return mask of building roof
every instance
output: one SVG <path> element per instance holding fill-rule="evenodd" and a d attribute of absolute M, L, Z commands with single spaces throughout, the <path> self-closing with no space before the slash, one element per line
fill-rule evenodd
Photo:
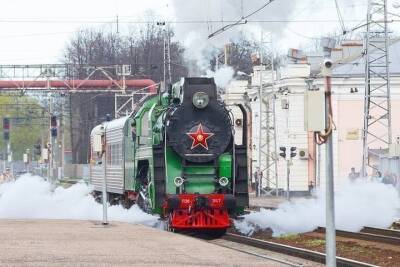
<path fill-rule="evenodd" d="M 338 63 L 332 72 L 334 76 L 338 76 L 361 75 L 365 75 L 365 66 L 364 57 L 360 54 L 354 56 L 352 60 L 346 62 L 342 59 L 343 63 Z M 400 74 L 400 39 L 391 39 L 389 49 L 389 72 L 392 74 Z"/>

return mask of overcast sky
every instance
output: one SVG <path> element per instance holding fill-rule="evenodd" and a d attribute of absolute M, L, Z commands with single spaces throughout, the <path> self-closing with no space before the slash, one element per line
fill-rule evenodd
<path fill-rule="evenodd" d="M 62 58 L 62 51 L 66 43 L 77 30 L 88 27 L 108 27 L 115 30 L 115 23 L 111 25 L 106 22 L 116 21 L 116 14 L 120 19 L 120 30 L 124 30 L 125 22 L 143 20 L 146 11 L 152 10 L 161 20 L 165 19 L 178 21 L 189 20 L 224 20 L 235 19 L 241 13 L 245 16 L 257 6 L 261 6 L 267 1 L 261 0 L 244 0 L 241 7 L 241 0 L 135 0 L 67 0 L 63 1 L 47 0 L 14 0 L 3 2 L 0 11 L 0 64 L 58 63 Z M 272 30 L 275 36 L 276 46 L 282 49 L 301 46 L 312 41 L 314 37 L 340 29 L 334 0 L 276 0 L 251 19 L 278 20 L 282 18 L 283 22 L 266 23 L 262 24 L 265 30 Z M 365 20 L 367 0 L 338 0 L 347 29 Z M 174 24 L 178 31 L 177 38 L 184 42 L 190 31 L 194 31 L 205 38 L 210 33 L 226 23 L 214 23 L 186 24 L 182 23 Z M 240 26 L 231 32 L 222 34 L 217 38 L 224 43 L 241 29 L 257 32 L 255 23 L 248 23 L 253 26 Z"/>

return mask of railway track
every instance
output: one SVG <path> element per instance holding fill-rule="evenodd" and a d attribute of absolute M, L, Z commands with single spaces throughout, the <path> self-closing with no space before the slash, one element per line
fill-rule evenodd
<path fill-rule="evenodd" d="M 269 241 L 253 238 L 231 233 L 228 233 L 223 236 L 220 239 L 264 250 L 283 254 L 310 261 L 325 264 L 325 254 L 320 252 Z M 388 244 L 395 245 L 400 245 L 400 231 L 394 230 L 370 227 L 364 227 L 359 233 L 339 230 L 337 230 L 337 236 Z M 278 257 L 271 256 L 267 254 L 259 253 L 241 249 L 237 247 L 227 244 L 221 244 L 215 243 L 218 245 L 256 256 L 282 263 L 283 263 L 289 266 L 301 266 L 301 264 L 283 260 Z M 337 266 L 344 266 L 348 267 L 357 266 L 377 266 L 375 265 L 337 256 Z M 316 232 L 323 233 L 326 229 L 319 227 Z M 200 237 L 191 235 L 194 237 Z"/>
<path fill-rule="evenodd" d="M 238 242 L 237 240 L 233 240 L 225 237 L 232 235 L 227 233 L 224 236 L 217 238 L 212 235 L 205 233 L 198 233 L 183 231 L 175 232 L 173 233 L 180 234 L 203 240 L 207 242 L 233 250 L 265 259 L 266 260 L 273 261 L 277 263 L 284 264 L 285 266 L 298 267 L 304 267 L 303 263 L 297 263 L 277 256 L 273 256 L 262 253 L 258 253 L 250 248 L 261 248 L 251 244 L 242 242 Z M 250 249 L 243 248 L 243 246 L 236 246 L 229 243 L 233 243 L 240 245 L 247 245 Z M 227 242 L 221 242 L 219 241 L 229 241 Z M 239 236 L 241 235 L 236 235 Z"/>
<path fill-rule="evenodd" d="M 396 230 L 380 228 L 369 227 L 365 227 L 360 231 L 363 232 L 373 234 L 377 234 L 386 236 L 400 238 L 400 230 Z"/>
<path fill-rule="evenodd" d="M 365 227 L 359 232 L 353 232 L 340 230 L 336 230 L 336 235 L 339 237 L 351 238 L 356 239 L 367 241 L 382 243 L 394 245 L 400 245 L 400 230 L 394 230 L 378 228 L 370 227 Z M 325 228 L 319 227 L 315 232 L 323 233 L 325 232 Z"/>
<path fill-rule="evenodd" d="M 314 251 L 291 246 L 285 245 L 279 243 L 267 241 L 243 236 L 235 234 L 228 233 L 222 237 L 222 239 L 258 248 L 276 252 L 308 260 L 320 263 L 325 263 L 325 255 L 326 254 Z M 370 264 L 361 262 L 341 257 L 337 257 L 337 266 L 344 267 L 366 267 L 377 266 Z"/>

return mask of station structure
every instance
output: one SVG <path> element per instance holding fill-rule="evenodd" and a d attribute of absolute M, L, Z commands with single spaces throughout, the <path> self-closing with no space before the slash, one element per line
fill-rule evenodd
<path fill-rule="evenodd" d="M 17 97 L 21 95 L 36 96 L 42 101 L 41 106 L 20 106 L 24 103 L 18 103 L 14 106 L 7 109 L 14 108 L 21 110 L 28 108 L 39 108 L 44 112 L 40 118 L 43 127 L 57 128 L 50 132 L 48 137 L 42 135 L 41 147 L 53 152 L 43 154 L 47 158 L 41 159 L 49 164 L 52 171 L 46 174 L 50 177 L 59 178 L 65 176 L 82 177 L 84 168 L 83 164 L 87 162 L 90 130 L 100 121 L 105 120 L 104 114 L 110 114 L 110 118 L 131 114 L 140 100 L 149 94 L 155 94 L 159 85 L 150 79 L 139 78 L 131 75 L 130 65 L 94 66 L 90 65 L 80 66 L 68 64 L 37 64 L 33 65 L 0 65 L 0 92 Z M 12 121 L 24 119 L 22 112 L 20 118 L 11 118 Z M 70 147 L 66 150 L 65 143 L 70 143 Z M 47 117 L 50 124 L 43 123 Z M 65 136 L 64 131 L 69 131 L 69 136 Z"/>
<path fill-rule="evenodd" d="M 259 123 L 257 108 L 259 102 L 257 90 L 260 86 L 260 68 L 262 73 L 262 81 L 265 92 L 263 102 L 263 113 L 272 112 L 266 105 L 273 99 L 275 121 L 269 120 L 268 129 L 276 131 L 270 142 L 266 142 L 270 147 L 269 158 L 277 161 L 278 187 L 280 192 L 286 191 L 286 163 L 276 154 L 276 146 L 293 146 L 297 148 L 297 155 L 292 161 L 290 180 L 290 188 L 291 194 L 307 194 L 311 188 L 325 186 L 325 146 L 317 146 L 311 133 L 305 130 L 304 114 L 306 105 L 305 94 L 307 90 L 324 90 L 324 79 L 319 75 L 323 58 L 323 54 L 305 54 L 301 51 L 294 49 L 290 49 L 287 59 L 287 63 L 275 71 L 272 76 L 271 70 L 255 65 L 250 80 L 237 80 L 230 83 L 226 90 L 225 98 L 232 102 L 241 101 L 252 107 L 252 128 L 253 138 L 251 147 L 253 172 L 258 160 L 258 143 L 255 135 L 259 130 L 259 126 L 266 127 Z M 365 91 L 366 86 L 365 71 L 364 45 L 362 40 L 343 40 L 341 44 L 332 49 L 332 59 L 334 63 L 332 74 L 332 97 L 335 128 L 333 132 L 334 164 L 335 183 L 339 186 L 348 181 L 353 168 L 356 176 L 361 175 L 363 166 L 363 143 Z M 389 146 L 383 146 L 381 142 L 369 144 L 370 153 L 368 175 L 373 177 L 380 175 L 400 175 L 400 165 L 398 159 L 400 152 L 399 146 L 400 140 L 400 124 L 394 123 L 390 126 L 394 142 Z M 400 39 L 390 39 L 388 49 L 389 60 L 391 113 L 392 118 L 400 117 L 400 57 Z M 263 176 L 263 187 L 270 187 L 271 191 L 275 185 L 273 180 L 264 171 Z M 387 127 L 381 127 L 374 130 L 374 134 L 378 136 L 387 134 Z M 371 83 L 375 85 L 381 82 L 381 77 L 371 77 Z M 370 113 L 370 118 L 374 119 L 374 115 Z M 269 135 L 263 135 L 266 141 Z"/>

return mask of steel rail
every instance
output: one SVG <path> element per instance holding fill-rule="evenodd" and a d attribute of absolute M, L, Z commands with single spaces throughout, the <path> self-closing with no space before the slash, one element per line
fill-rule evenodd
<path fill-rule="evenodd" d="M 240 252 L 250 255 L 269 260 L 285 264 L 285 265 L 293 267 L 302 267 L 303 265 L 292 262 L 274 257 L 242 249 L 235 247 L 230 246 L 226 244 L 222 244 L 217 242 L 213 242 L 216 241 L 220 240 L 229 241 L 235 243 L 241 243 L 239 242 L 233 241 L 223 238 L 225 237 L 219 238 L 215 238 L 205 233 L 199 233 L 187 231 L 183 231 L 177 232 L 173 231 L 175 234 L 187 236 L 198 239 L 203 240 L 211 244 L 212 244 L 223 247 Z M 249 247 L 255 247 L 253 246 L 249 245 L 251 246 Z"/>
<path fill-rule="evenodd" d="M 362 240 L 388 244 L 395 245 L 400 245 L 400 237 L 396 237 L 385 234 L 387 235 L 385 235 L 381 233 L 377 234 L 380 230 L 375 230 L 375 233 L 369 232 L 366 230 L 368 232 L 353 232 L 340 230 L 336 230 L 336 235 L 340 237 L 350 238 Z M 325 228 L 321 227 L 317 227 L 319 228 L 314 232 L 324 233 L 325 232 Z"/>
<path fill-rule="evenodd" d="M 365 227 L 360 231 L 363 233 L 374 234 L 391 237 L 400 238 L 400 230 L 396 230 L 380 228 L 370 227 Z"/>
<path fill-rule="evenodd" d="M 304 265 L 294 263 L 284 260 L 273 257 L 268 256 L 253 252 L 248 251 L 241 249 L 240 249 L 223 244 L 216 243 L 211 241 L 209 241 L 209 243 L 223 247 L 240 252 L 254 256 L 259 257 L 264 259 L 273 261 L 285 264 L 285 265 L 295 267 L 301 267 Z M 229 240 L 224 240 L 227 241 Z M 233 242 L 236 243 L 238 242 Z"/>
<path fill-rule="evenodd" d="M 314 261 L 314 262 L 325 263 L 325 259 L 326 255 L 323 253 L 296 247 L 286 245 L 274 242 L 257 239 L 243 236 L 235 234 L 228 233 L 222 237 L 222 239 L 243 244 L 263 249 L 285 254 L 304 259 Z M 371 264 L 357 261 L 341 257 L 336 257 L 337 261 L 337 266 L 342 267 L 371 267 L 376 265 Z"/>

